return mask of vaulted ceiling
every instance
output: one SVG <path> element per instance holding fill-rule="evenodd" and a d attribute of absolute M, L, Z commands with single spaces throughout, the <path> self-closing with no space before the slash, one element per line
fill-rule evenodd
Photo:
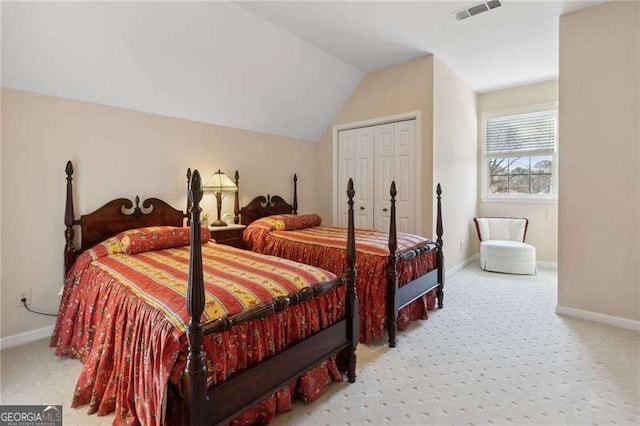
<path fill-rule="evenodd" d="M 362 77 L 361 71 L 271 23 L 231 3 L 197 2 L 93 2 L 89 3 L 61 2 L 56 3 L 2 2 L 2 86 L 7 87 L 221 125 L 317 141 L 335 117 Z"/>
<path fill-rule="evenodd" d="M 261 16 L 359 69 L 368 72 L 432 53 L 441 59 L 476 91 L 482 92 L 556 78 L 558 74 L 559 46 L 559 17 L 563 14 L 590 7 L 605 2 L 580 0 L 532 1 L 502 0 L 502 6 L 457 22 L 453 12 L 481 2 L 481 0 L 462 1 L 372 2 L 328 2 L 242 1 L 237 3 L 243 8 Z"/>
<path fill-rule="evenodd" d="M 591 6 L 604 1 L 564 1 L 546 2 L 503 1 L 503 7 L 457 22 L 451 12 L 475 2 L 236 2 L 2 2 L 2 86 L 232 127 L 317 141 L 338 113 L 365 73 L 431 53 L 436 54 L 478 92 L 553 78 L 558 74 L 558 19 L 561 14 Z"/>

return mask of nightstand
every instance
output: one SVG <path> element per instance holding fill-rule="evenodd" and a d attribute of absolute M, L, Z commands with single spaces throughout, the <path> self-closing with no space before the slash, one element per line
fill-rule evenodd
<path fill-rule="evenodd" d="M 210 226 L 209 229 L 211 233 L 211 236 L 217 243 L 231 246 L 239 248 L 243 248 L 242 237 L 243 230 L 247 227 L 245 225 L 241 225 L 233 224 L 234 225 L 222 226 Z"/>

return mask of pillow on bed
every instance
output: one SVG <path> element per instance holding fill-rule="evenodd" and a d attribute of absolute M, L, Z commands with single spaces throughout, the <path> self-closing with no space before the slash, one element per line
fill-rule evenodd
<path fill-rule="evenodd" d="M 321 218 L 316 214 L 307 214 L 305 215 L 276 215 L 265 217 L 254 222 L 249 226 L 255 226 L 270 230 L 283 230 L 287 231 L 298 230 L 321 225 Z"/>
<path fill-rule="evenodd" d="M 116 236 L 120 243 L 123 253 L 128 254 L 134 254 L 164 249 L 184 246 L 190 244 L 190 227 L 185 227 L 156 226 L 129 230 L 121 233 Z M 210 233 L 208 227 L 201 227 L 201 236 L 202 244 L 210 240 Z"/>
<path fill-rule="evenodd" d="M 284 220 L 284 230 L 288 231 L 309 228 L 320 225 L 322 221 L 319 215 L 315 214 L 306 214 L 304 215 L 295 215 L 287 216 Z"/>

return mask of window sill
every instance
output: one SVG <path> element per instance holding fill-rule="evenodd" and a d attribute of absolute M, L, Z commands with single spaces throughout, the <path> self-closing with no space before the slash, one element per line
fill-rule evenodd
<path fill-rule="evenodd" d="M 558 198 L 497 198 L 483 197 L 478 200 L 482 203 L 504 203 L 527 204 L 558 204 Z"/>

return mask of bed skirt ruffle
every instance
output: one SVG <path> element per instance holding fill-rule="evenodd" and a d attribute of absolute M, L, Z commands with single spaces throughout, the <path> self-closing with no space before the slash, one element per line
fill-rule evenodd
<path fill-rule="evenodd" d="M 387 288 L 386 275 L 387 257 L 373 255 L 358 252 L 356 265 L 357 271 L 356 287 L 359 300 L 361 341 L 368 344 L 373 338 L 381 338 L 387 325 L 385 312 Z M 345 264 L 345 249 L 303 243 L 275 237 L 266 229 L 253 229 L 249 241 L 244 240 L 255 251 L 263 254 L 272 255 L 325 269 L 337 275 L 341 275 Z M 437 251 L 434 249 L 419 255 L 415 258 L 397 263 L 399 287 L 437 268 Z M 428 310 L 434 309 L 436 298 L 436 291 L 434 290 L 400 310 L 397 321 L 399 330 L 406 328 L 411 321 L 428 318 Z"/>
<path fill-rule="evenodd" d="M 114 425 L 156 425 L 164 423 L 165 402 L 168 384 L 172 383 L 180 391 L 182 375 L 186 361 L 187 347 L 185 335 L 177 331 L 161 312 L 146 304 L 131 291 L 102 269 L 89 266 L 81 276 L 67 279 L 56 326 L 49 346 L 56 347 L 56 355 L 78 358 L 85 364 L 76 386 L 71 406 L 76 407 L 89 404 L 89 413 L 107 414 L 115 411 Z M 206 352 L 210 387 L 334 323 L 344 316 L 345 288 L 337 288 L 321 296 L 293 306 L 268 318 L 248 322 L 223 333 L 206 336 L 203 343 Z M 342 375 L 331 357 L 234 420 L 234 424 L 267 424 L 276 413 L 290 409 L 292 396 L 299 395 L 306 401 L 315 400 L 332 381 L 342 381 Z"/>

